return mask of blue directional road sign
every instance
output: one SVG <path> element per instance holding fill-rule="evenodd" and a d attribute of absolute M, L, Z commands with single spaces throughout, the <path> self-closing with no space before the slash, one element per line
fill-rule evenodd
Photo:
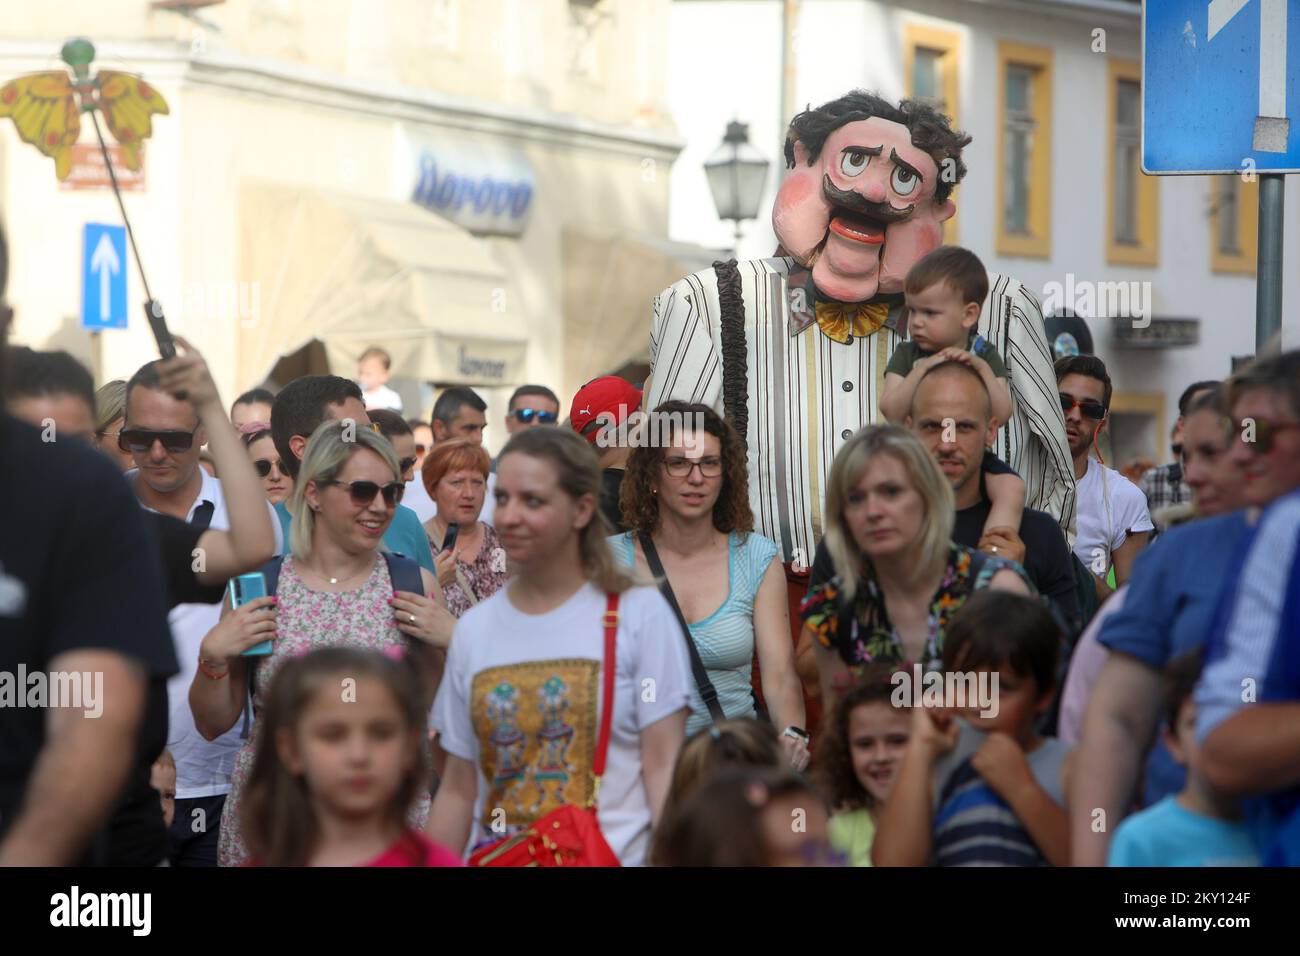
<path fill-rule="evenodd" d="M 127 266 L 125 228 L 121 226 L 86 223 L 83 235 L 82 306 L 81 314 L 82 326 L 87 329 L 125 329 L 128 323 L 127 312 Z"/>
<path fill-rule="evenodd" d="M 1145 0 L 1143 7 L 1143 81 L 1142 166 L 1147 173 L 1240 173 L 1246 170 L 1262 173 L 1300 173 L 1300 117 L 1290 116 L 1300 105 L 1300 4 L 1290 0 Z"/>

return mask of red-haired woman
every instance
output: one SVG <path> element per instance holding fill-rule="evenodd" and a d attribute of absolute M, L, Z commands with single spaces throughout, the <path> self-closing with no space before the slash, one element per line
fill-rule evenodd
<path fill-rule="evenodd" d="M 451 613 L 458 618 L 470 608 L 500 590 L 507 577 L 505 555 L 494 529 L 479 519 L 484 504 L 490 460 L 483 447 L 466 440 L 453 440 L 439 443 L 426 456 L 421 472 L 422 481 L 430 497 L 437 505 L 437 513 L 424 524 L 434 554 L 438 580 Z M 449 526 L 452 522 L 458 525 L 458 534 L 451 548 L 444 548 Z"/>

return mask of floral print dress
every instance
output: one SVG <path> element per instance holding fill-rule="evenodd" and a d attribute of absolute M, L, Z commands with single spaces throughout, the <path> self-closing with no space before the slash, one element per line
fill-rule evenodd
<path fill-rule="evenodd" d="M 285 556 L 277 587 L 277 621 L 272 654 L 256 659 L 253 693 L 253 719 L 247 740 L 236 757 L 231 788 L 224 805 L 218 847 L 218 866 L 241 866 L 249 857 L 243 838 L 239 816 L 240 799 L 252 767 L 258 735 L 258 717 L 265 703 L 265 695 L 275 673 L 288 660 L 319 648 L 343 646 L 380 651 L 405 647 L 409 639 L 396 628 L 389 599 L 394 593 L 386 559 L 377 554 L 374 569 L 363 585 L 347 592 L 323 592 L 310 589 L 297 574 L 293 557 Z M 423 830 L 431 800 L 425 791 L 414 805 L 408 821 L 414 829 Z"/>
<path fill-rule="evenodd" d="M 801 616 L 823 646 L 837 652 L 856 680 L 869 665 L 887 665 L 895 669 L 911 666 L 915 662 L 906 660 L 900 639 L 889 617 L 883 593 L 870 562 L 865 562 L 851 607 L 845 605 L 839 576 L 811 588 L 801 605 Z M 950 621 L 971 594 L 986 587 L 999 571 L 1011 570 L 1022 578 L 1032 593 L 1037 593 L 1023 568 L 1016 562 L 988 555 L 957 544 L 951 544 L 949 556 L 940 584 L 931 601 L 926 644 L 920 662 L 926 670 L 941 670 L 944 637 Z"/>
<path fill-rule="evenodd" d="M 480 601 L 485 600 L 501 588 L 507 578 L 505 558 L 498 536 L 490 524 L 482 521 L 483 535 L 482 545 L 474 560 L 469 563 L 457 559 L 457 580 L 443 589 L 448 609 L 453 616 L 458 618 Z M 426 530 L 431 548 L 435 555 L 441 551 L 441 541 L 435 541 L 433 535 Z"/>

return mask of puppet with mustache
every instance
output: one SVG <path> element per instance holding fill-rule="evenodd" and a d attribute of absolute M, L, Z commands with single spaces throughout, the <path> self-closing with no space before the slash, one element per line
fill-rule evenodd
<path fill-rule="evenodd" d="M 956 213 L 951 193 L 966 173 L 961 151 L 972 140 L 932 106 L 916 101 L 893 103 L 866 91 L 856 91 L 793 117 L 787 133 L 784 156 L 790 169 L 777 194 L 771 220 L 780 245 L 775 258 L 722 262 L 678 281 L 655 298 L 650 346 L 652 369 L 646 393 L 647 410 L 673 399 L 708 404 L 724 415 L 747 442 L 750 501 L 757 531 L 777 543 L 786 564 L 793 602 L 807 590 L 807 567 L 822 536 L 827 479 L 836 451 L 860 428 L 882 419 L 877 407 L 890 354 L 907 333 L 902 283 L 911 266 L 942 242 L 943 223 Z M 1055 380 L 1040 307 L 1032 295 L 1016 280 L 992 274 L 978 329 L 1006 358 L 1016 414 L 1000 432 L 994 450 L 1026 479 L 1027 506 L 1053 513 L 1067 531 L 1073 527 L 1074 487 L 1071 459 L 1063 436 L 1050 427 L 1058 398 L 1033 384 Z"/>

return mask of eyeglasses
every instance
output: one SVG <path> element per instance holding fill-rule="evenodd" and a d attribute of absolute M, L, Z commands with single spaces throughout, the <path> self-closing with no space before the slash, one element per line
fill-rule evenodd
<path fill-rule="evenodd" d="M 257 459 L 253 463 L 259 477 L 263 479 L 267 478 L 273 466 L 280 476 L 288 476 L 279 459 Z"/>
<path fill-rule="evenodd" d="M 1066 414 L 1077 405 L 1084 416 L 1097 421 L 1105 419 L 1107 412 L 1105 406 L 1093 400 L 1078 400 L 1064 393 L 1058 393 L 1062 411 Z"/>
<path fill-rule="evenodd" d="M 672 457 L 664 459 L 664 466 L 668 475 L 674 477 L 688 477 L 694 468 L 698 466 L 703 477 L 719 477 L 722 472 L 722 458 L 715 456 L 698 459 L 688 459 L 680 457 Z"/>
<path fill-rule="evenodd" d="M 517 421 L 523 424 L 531 424 L 535 418 L 539 424 L 553 424 L 559 419 L 556 413 L 541 411 L 529 408 L 515 410 L 511 414 Z"/>
<path fill-rule="evenodd" d="M 389 508 L 394 508 L 401 502 L 405 489 L 405 484 L 398 482 L 394 482 L 381 486 L 374 482 L 368 481 L 360 481 L 346 482 L 335 480 L 320 482 L 325 485 L 334 485 L 347 489 L 351 497 L 352 503 L 357 506 L 368 506 L 374 501 L 376 496 L 382 492 L 384 502 Z"/>
<path fill-rule="evenodd" d="M 1238 422 L 1228 421 L 1227 426 L 1228 440 L 1230 444 L 1239 439 L 1257 454 L 1264 455 L 1272 451 L 1277 434 L 1288 430 L 1300 429 L 1300 422 L 1276 423 L 1256 418 L 1248 418 Z"/>
<path fill-rule="evenodd" d="M 417 461 L 417 457 L 408 457 L 399 460 L 399 471 L 403 474 L 408 470 L 412 468 Z"/>
<path fill-rule="evenodd" d="M 161 442 L 166 451 L 176 453 L 187 451 L 192 448 L 195 434 L 199 426 L 190 432 L 178 431 L 158 431 L 143 429 L 125 429 L 120 431 L 117 438 L 119 448 L 123 451 L 133 453 L 145 453 L 151 450 L 155 442 Z"/>

